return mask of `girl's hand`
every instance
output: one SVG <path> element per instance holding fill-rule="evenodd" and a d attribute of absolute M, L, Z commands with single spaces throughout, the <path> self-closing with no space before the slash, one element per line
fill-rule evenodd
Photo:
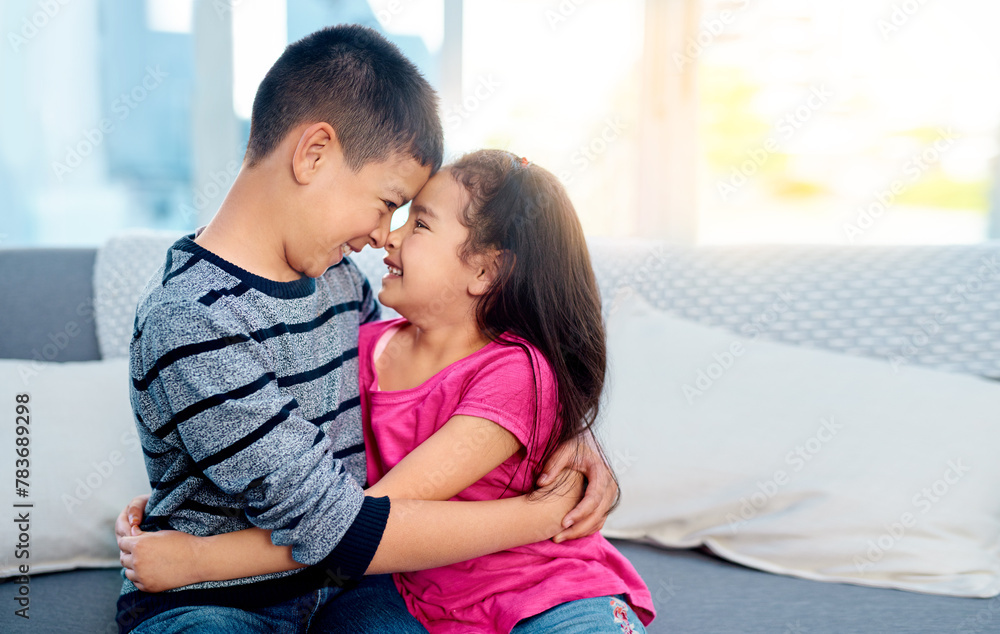
<path fill-rule="evenodd" d="M 164 530 L 153 532 L 143 532 L 134 526 L 134 535 L 119 537 L 120 561 L 125 570 L 125 575 L 139 589 L 146 592 L 159 592 L 203 581 L 198 565 L 200 540 L 204 539 L 180 531 Z"/>
<path fill-rule="evenodd" d="M 118 517 L 115 524 L 115 531 L 117 539 L 127 536 L 136 535 L 140 532 L 138 528 L 143 518 L 146 505 L 150 497 L 149 493 L 135 497 L 126 507 Z"/>
<path fill-rule="evenodd" d="M 567 467 L 583 473 L 587 480 L 586 494 L 577 506 L 566 515 L 562 522 L 563 531 L 554 538 L 557 542 L 588 536 L 600 530 L 603 526 L 607 516 L 616 503 L 619 495 L 618 485 L 596 441 L 591 433 L 585 433 L 559 447 L 545 465 L 544 471 L 538 482 L 539 486 L 545 486 L 553 481 L 552 474 L 557 474 Z"/>

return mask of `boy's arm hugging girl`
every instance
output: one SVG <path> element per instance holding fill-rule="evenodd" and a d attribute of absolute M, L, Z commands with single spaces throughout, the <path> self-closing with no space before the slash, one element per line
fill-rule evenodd
<path fill-rule="evenodd" d="M 125 579 L 118 612 L 121 631 L 170 632 L 203 622 L 252 631 L 544 632 L 569 623 L 580 631 L 641 632 L 654 616 L 649 591 L 630 563 L 597 532 L 617 498 L 617 486 L 592 433 L 605 376 L 606 352 L 599 297 L 582 228 L 564 188 L 550 172 L 506 151 L 479 150 L 441 168 L 442 136 L 433 92 L 409 61 L 379 35 L 359 26 L 324 29 L 289 46 L 265 77 L 254 101 L 250 139 L 243 168 L 214 219 L 203 231 L 178 241 L 140 299 L 132 348 L 132 399 L 153 492 L 131 502 L 115 524 Z M 367 246 L 387 250 L 379 301 L 403 317 L 381 322 L 369 283 L 345 255 Z M 390 232 L 391 212 L 412 199 L 406 223 Z"/>

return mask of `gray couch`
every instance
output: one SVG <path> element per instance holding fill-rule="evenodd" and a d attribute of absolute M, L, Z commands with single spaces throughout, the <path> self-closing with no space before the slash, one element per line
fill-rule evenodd
<path fill-rule="evenodd" d="M 1000 632 L 1000 598 L 987 600 L 952 598 L 811 581 L 769 574 L 730 563 L 698 550 L 665 550 L 637 543 L 615 542 L 648 582 L 659 614 L 649 632 L 715 632 L 785 634 L 934 632 Z M 95 249 L 37 249 L 0 249 L 0 358 L 28 359 L 71 319 L 79 320 L 77 308 L 91 300 Z M 31 621 L 14 617 L 13 585 L 9 579 L 3 583 L 4 608 L 0 620 L 0 632 L 114 632 L 115 603 L 121 583 L 118 569 L 97 569 L 38 575 L 31 579 Z M 774 265 L 788 271 L 793 285 L 815 273 L 817 279 L 828 279 L 823 267 L 815 266 L 816 249 L 774 249 L 756 252 L 752 259 L 734 257 L 733 275 L 751 285 L 760 271 Z M 604 286 L 632 283 L 639 288 L 673 266 L 662 254 L 655 258 L 622 256 L 612 263 L 595 258 Z M 842 262 L 860 262 L 865 270 L 899 265 L 899 256 L 915 257 L 917 270 L 960 259 L 962 247 L 920 250 L 887 250 L 885 257 L 872 259 L 870 250 L 858 250 L 842 258 Z M 81 361 L 101 358 L 93 321 L 61 349 L 57 361 Z M 660 304 L 681 296 L 660 284 Z M 679 312 L 706 306 L 705 302 L 678 302 Z M 795 340 L 794 329 L 783 326 L 771 334 Z M 724 251 L 706 251 L 715 263 L 728 261 Z M 963 357 L 970 364 L 989 362 L 990 358 L 974 355 Z M 969 248 L 967 258 L 973 266 L 983 251 Z M 832 315 L 852 307 L 848 296 L 841 307 L 829 306 Z M 711 322 L 719 313 L 706 308 L 703 321 Z M 955 359 L 939 358 L 926 363 L 946 366 Z M 979 373 L 998 377 L 1000 372 L 985 371 Z M 695 269 L 707 260 L 693 259 Z M 832 347 L 838 346 L 836 337 L 829 337 Z M 896 323 L 900 333 L 908 324 Z"/>

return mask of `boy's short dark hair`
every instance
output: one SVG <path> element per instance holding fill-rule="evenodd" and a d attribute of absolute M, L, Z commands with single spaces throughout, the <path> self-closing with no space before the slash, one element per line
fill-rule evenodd
<path fill-rule="evenodd" d="M 372 29 L 356 25 L 340 25 L 325 28 L 289 45 L 270 69 L 258 88 L 252 107 L 251 128 L 246 157 L 248 166 L 253 167 L 276 148 L 292 128 L 304 122 L 327 122 L 335 129 L 348 166 L 357 171 L 369 162 L 384 160 L 397 153 L 407 154 L 436 172 L 441 166 L 443 155 L 443 134 L 437 111 L 437 95 L 416 67 L 391 43 Z"/>

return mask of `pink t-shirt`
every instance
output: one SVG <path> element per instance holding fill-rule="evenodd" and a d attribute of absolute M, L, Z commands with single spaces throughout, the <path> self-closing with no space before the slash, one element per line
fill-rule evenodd
<path fill-rule="evenodd" d="M 406 323 L 400 319 L 361 326 L 358 350 L 369 484 L 374 484 L 392 467 L 457 414 L 485 418 L 509 430 L 528 450 L 528 468 L 517 453 L 452 500 L 485 500 L 514 496 L 523 488 L 548 435 L 558 406 L 554 374 L 542 355 L 525 341 L 515 338 L 532 352 L 531 365 L 522 348 L 491 343 L 481 350 L 450 365 L 416 388 L 397 391 L 378 391 L 373 352 L 380 337 L 389 328 Z M 568 601 L 623 593 L 643 623 L 648 624 L 655 616 L 650 593 L 631 563 L 603 537 L 598 534 L 558 544 L 548 540 L 440 568 L 393 575 L 409 610 L 433 633 L 509 632 L 517 622 Z M 536 370 L 540 419 L 545 427 L 531 437 L 534 405 L 532 365 Z"/>

